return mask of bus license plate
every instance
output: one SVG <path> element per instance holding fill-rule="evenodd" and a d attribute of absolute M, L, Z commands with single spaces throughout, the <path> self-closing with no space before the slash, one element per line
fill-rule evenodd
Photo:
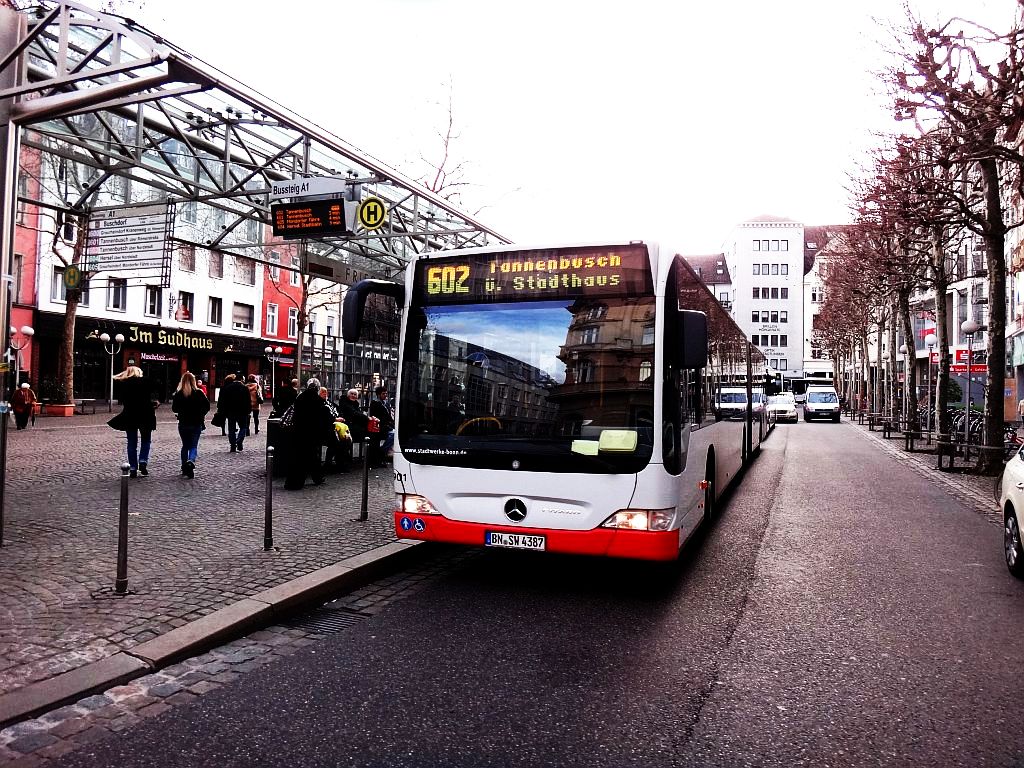
<path fill-rule="evenodd" d="M 487 532 L 485 538 L 485 545 L 488 546 L 534 550 L 546 550 L 546 537 L 538 535 L 531 535 L 497 532 Z"/>

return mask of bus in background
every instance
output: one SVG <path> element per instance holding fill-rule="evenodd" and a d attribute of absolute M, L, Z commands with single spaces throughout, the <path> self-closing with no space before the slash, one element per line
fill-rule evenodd
<path fill-rule="evenodd" d="M 403 310 L 394 450 L 395 527 L 398 537 L 470 545 L 671 561 L 702 522 L 711 521 L 721 494 L 757 452 L 771 425 L 763 411 L 751 408 L 753 372 L 765 370 L 764 359 L 681 257 L 660 250 L 654 243 L 638 241 L 618 244 L 519 249 L 508 245 L 425 254 L 408 265 L 404 284 L 365 280 L 348 289 L 343 309 L 344 340 L 358 342 L 363 307 L 369 294 L 391 295 Z M 715 411 L 724 384 L 734 388 L 739 381 L 746 390 L 744 414 L 716 422 Z"/>

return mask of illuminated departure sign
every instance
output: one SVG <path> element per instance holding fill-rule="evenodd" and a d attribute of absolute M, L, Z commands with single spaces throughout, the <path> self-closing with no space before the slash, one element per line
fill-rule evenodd
<path fill-rule="evenodd" d="M 416 286 L 421 300 L 427 303 L 467 303 L 604 296 L 650 295 L 653 289 L 646 246 L 636 246 L 531 250 L 425 259 L 418 263 Z"/>
<path fill-rule="evenodd" d="M 271 206 L 273 232 L 275 236 L 291 239 L 321 235 L 344 234 L 352 232 L 351 216 L 347 215 L 346 201 L 338 199 L 328 200 L 303 201 L 281 204 L 275 204 Z M 348 202 L 348 206 L 355 205 Z"/>

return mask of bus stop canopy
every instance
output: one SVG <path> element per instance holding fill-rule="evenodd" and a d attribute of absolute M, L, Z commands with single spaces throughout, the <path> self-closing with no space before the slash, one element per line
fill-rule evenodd
<path fill-rule="evenodd" d="M 210 206 L 218 215 L 219 229 L 193 245 L 228 251 L 242 247 L 251 258 L 254 241 L 236 236 L 253 222 L 270 226 L 273 185 L 299 178 L 334 180 L 353 201 L 371 195 L 382 201 L 387 212 L 384 227 L 310 237 L 303 241 L 309 261 L 342 263 L 361 272 L 393 279 L 419 252 L 510 242 L 422 184 L 416 182 L 132 21 L 75 3 L 43 1 L 3 16 L 5 26 L 18 22 L 17 45 L 0 47 L 0 109 L 21 131 L 21 144 L 85 169 L 81 182 L 48 190 L 60 203 L 21 197 L 20 201 L 82 214 L 89 212 L 99 191 L 145 187 L 145 199 Z M 15 163 L 8 152 L 6 190 L 11 190 Z M 264 225 L 249 231 L 267 232 Z"/>

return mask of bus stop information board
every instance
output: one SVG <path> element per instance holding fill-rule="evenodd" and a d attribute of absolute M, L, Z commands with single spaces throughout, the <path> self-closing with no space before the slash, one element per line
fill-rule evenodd
<path fill-rule="evenodd" d="M 344 234 L 349 231 L 346 221 L 345 202 L 338 199 L 297 202 L 271 205 L 273 235 L 288 239 L 292 239 L 319 235 Z"/>

